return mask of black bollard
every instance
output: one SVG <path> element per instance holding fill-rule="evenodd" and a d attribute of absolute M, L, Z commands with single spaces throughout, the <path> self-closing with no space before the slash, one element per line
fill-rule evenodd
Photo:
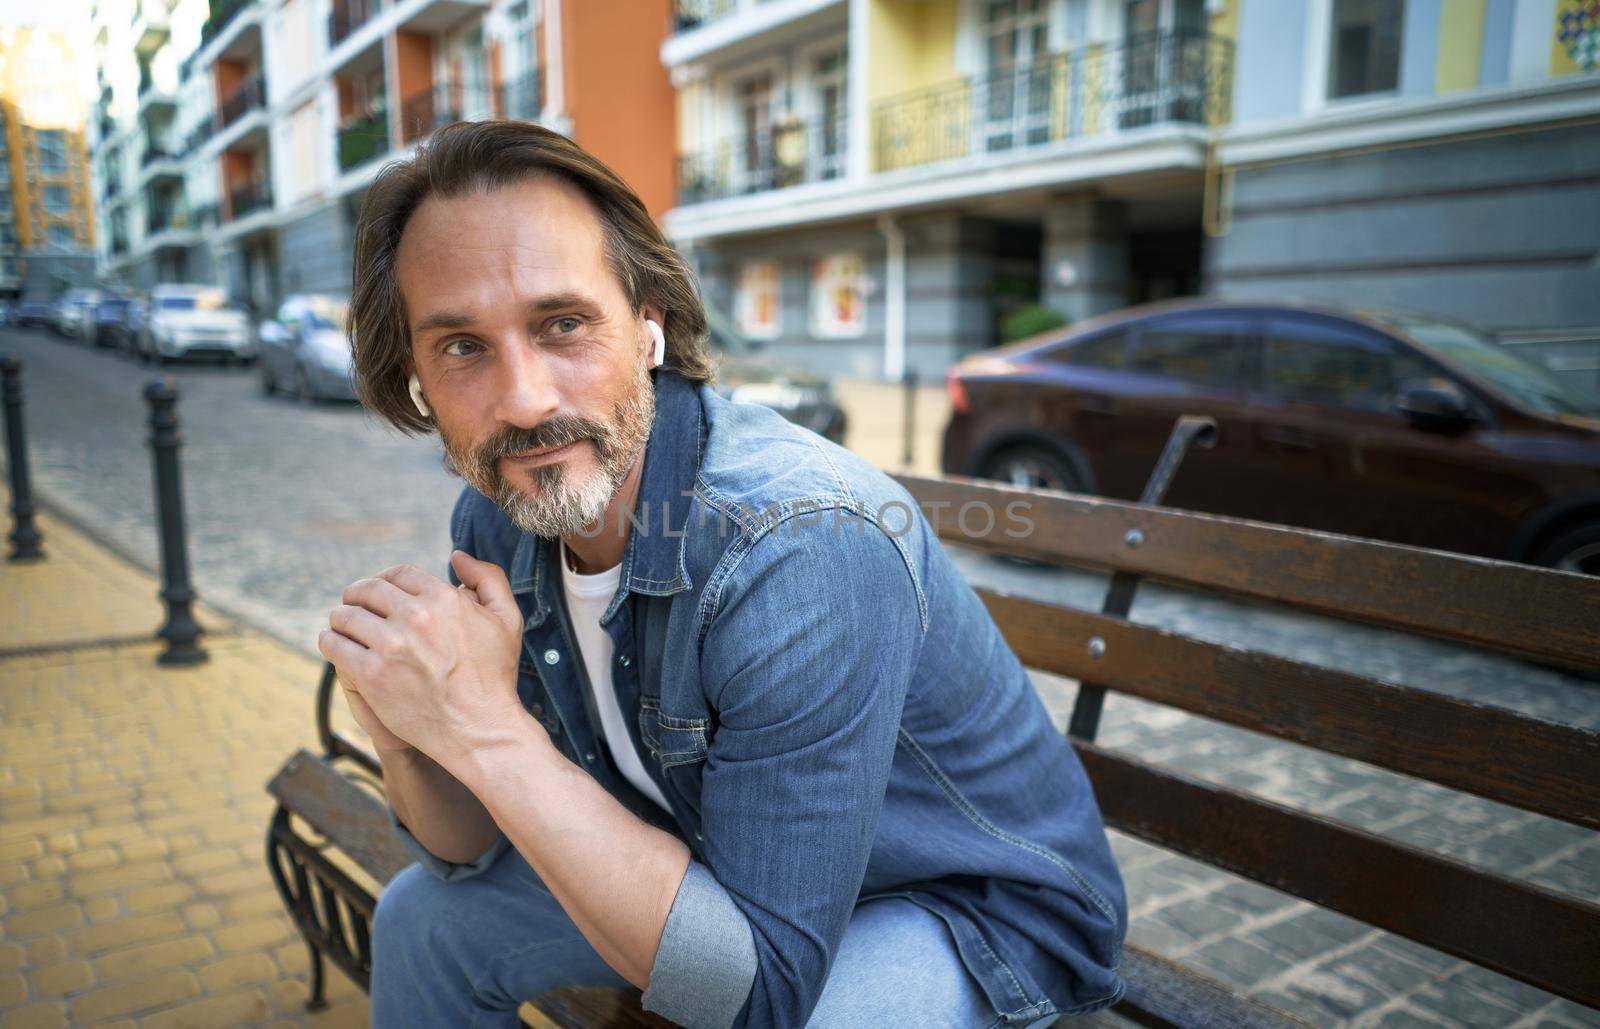
<path fill-rule="evenodd" d="M 12 547 L 8 560 L 17 563 L 43 561 L 42 538 L 35 524 L 22 407 L 21 360 L 11 354 L 0 355 L 0 376 L 3 380 L 3 404 L 12 497 L 11 509 L 15 529 L 9 537 Z"/>
<path fill-rule="evenodd" d="M 195 596 L 190 581 L 185 532 L 178 451 L 180 440 L 176 411 L 177 393 L 169 380 L 159 379 L 150 382 L 143 391 L 150 408 L 150 442 L 153 462 L 156 510 L 160 532 L 163 585 L 160 595 L 167 605 L 167 621 L 156 635 L 167 641 L 168 647 L 157 659 L 159 664 L 177 666 L 197 665 L 207 660 L 208 654 L 198 646 L 197 638 L 202 631 L 191 612 Z"/>
<path fill-rule="evenodd" d="M 908 468 L 912 465 L 914 457 L 915 401 L 917 382 L 916 372 L 909 366 L 903 371 L 904 403 L 903 449 L 902 464 Z"/>

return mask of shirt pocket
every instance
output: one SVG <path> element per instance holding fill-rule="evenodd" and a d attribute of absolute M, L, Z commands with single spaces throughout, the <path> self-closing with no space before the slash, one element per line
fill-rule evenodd
<path fill-rule="evenodd" d="M 689 719 L 676 717 L 662 713 L 658 698 L 640 697 L 639 725 L 640 737 L 649 753 L 658 763 L 663 773 L 675 767 L 704 763 L 708 753 L 707 730 L 708 719 L 703 718 Z"/>
<path fill-rule="evenodd" d="M 550 702 L 536 666 L 527 658 L 523 658 L 520 664 L 518 682 L 518 694 L 523 707 L 538 720 L 559 748 L 563 749 L 560 719 Z"/>

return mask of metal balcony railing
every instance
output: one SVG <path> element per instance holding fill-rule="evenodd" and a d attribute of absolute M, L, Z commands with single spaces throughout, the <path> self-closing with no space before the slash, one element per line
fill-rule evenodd
<path fill-rule="evenodd" d="M 889 99 L 876 106 L 873 125 L 873 168 L 879 172 L 1018 149 L 1164 123 L 1218 125 L 1228 121 L 1232 81 L 1233 43 L 1205 33 L 1173 32 L 1136 35 L 1116 45 L 1094 45 Z"/>
<path fill-rule="evenodd" d="M 223 31 L 239 13 L 254 0 L 211 0 L 208 17 L 202 28 L 201 43 L 202 48 Z"/>
<path fill-rule="evenodd" d="M 838 178 L 844 176 L 848 141 L 847 123 L 843 115 L 808 123 L 797 120 L 782 122 L 754 135 L 724 140 L 712 147 L 679 156 L 679 203 L 694 203 Z"/>
<path fill-rule="evenodd" d="M 146 168 L 159 161 L 180 159 L 182 155 L 171 150 L 167 146 L 160 144 L 149 144 L 141 156 L 141 168 Z"/>
<path fill-rule="evenodd" d="M 737 6 L 736 0 L 676 0 L 675 7 L 676 30 L 684 31 L 733 12 Z"/>
<path fill-rule="evenodd" d="M 347 120 L 337 133 L 337 154 L 340 171 L 348 171 L 388 152 L 390 148 L 387 113 L 384 105 L 380 103 L 369 110 Z"/>
<path fill-rule="evenodd" d="M 264 83 L 261 75 L 255 74 L 236 87 L 220 102 L 217 114 L 218 122 L 218 129 L 225 128 L 241 118 L 250 111 L 262 107 L 264 102 Z"/>
<path fill-rule="evenodd" d="M 536 121 L 542 112 L 543 98 L 541 72 L 536 69 L 519 78 L 501 84 L 499 117 L 512 120 Z"/>
<path fill-rule="evenodd" d="M 455 122 L 488 118 L 492 116 L 490 90 L 482 87 L 470 87 L 460 83 L 442 83 L 432 88 L 414 94 L 403 101 L 401 113 L 401 131 L 404 142 L 408 143 L 424 138 L 441 126 Z"/>
<path fill-rule="evenodd" d="M 328 26 L 329 48 L 335 47 L 379 11 L 382 6 L 382 0 L 335 0 L 329 17 Z"/>
<path fill-rule="evenodd" d="M 239 220 L 254 212 L 271 206 L 272 201 L 270 185 L 266 180 L 257 180 L 239 185 L 230 191 L 229 200 L 230 220 Z"/>
<path fill-rule="evenodd" d="M 215 130 L 213 117 L 208 117 L 196 125 L 189 133 L 185 139 L 185 153 L 191 153 L 199 149 L 211 138 Z"/>

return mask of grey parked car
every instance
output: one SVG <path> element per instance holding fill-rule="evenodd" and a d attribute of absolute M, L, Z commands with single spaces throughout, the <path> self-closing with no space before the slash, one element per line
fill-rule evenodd
<path fill-rule="evenodd" d="M 351 377 L 351 351 L 346 329 L 347 304 L 342 298 L 321 294 L 296 294 L 287 298 L 280 307 L 275 319 L 264 322 L 258 328 L 258 350 L 263 391 L 270 395 L 286 390 L 306 402 L 319 399 L 356 400 L 356 394 Z"/>

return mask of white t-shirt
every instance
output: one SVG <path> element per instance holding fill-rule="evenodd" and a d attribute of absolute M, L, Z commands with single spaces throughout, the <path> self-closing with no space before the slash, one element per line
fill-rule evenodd
<path fill-rule="evenodd" d="M 568 551 L 562 541 L 559 556 L 566 603 L 592 691 L 593 700 L 601 722 L 598 729 L 622 775 L 643 794 L 663 809 L 670 811 L 667 800 L 643 767 L 628 731 L 615 692 L 611 670 L 613 643 L 600 624 L 600 618 L 619 587 L 621 564 L 589 576 L 573 572 L 569 566 Z"/>

